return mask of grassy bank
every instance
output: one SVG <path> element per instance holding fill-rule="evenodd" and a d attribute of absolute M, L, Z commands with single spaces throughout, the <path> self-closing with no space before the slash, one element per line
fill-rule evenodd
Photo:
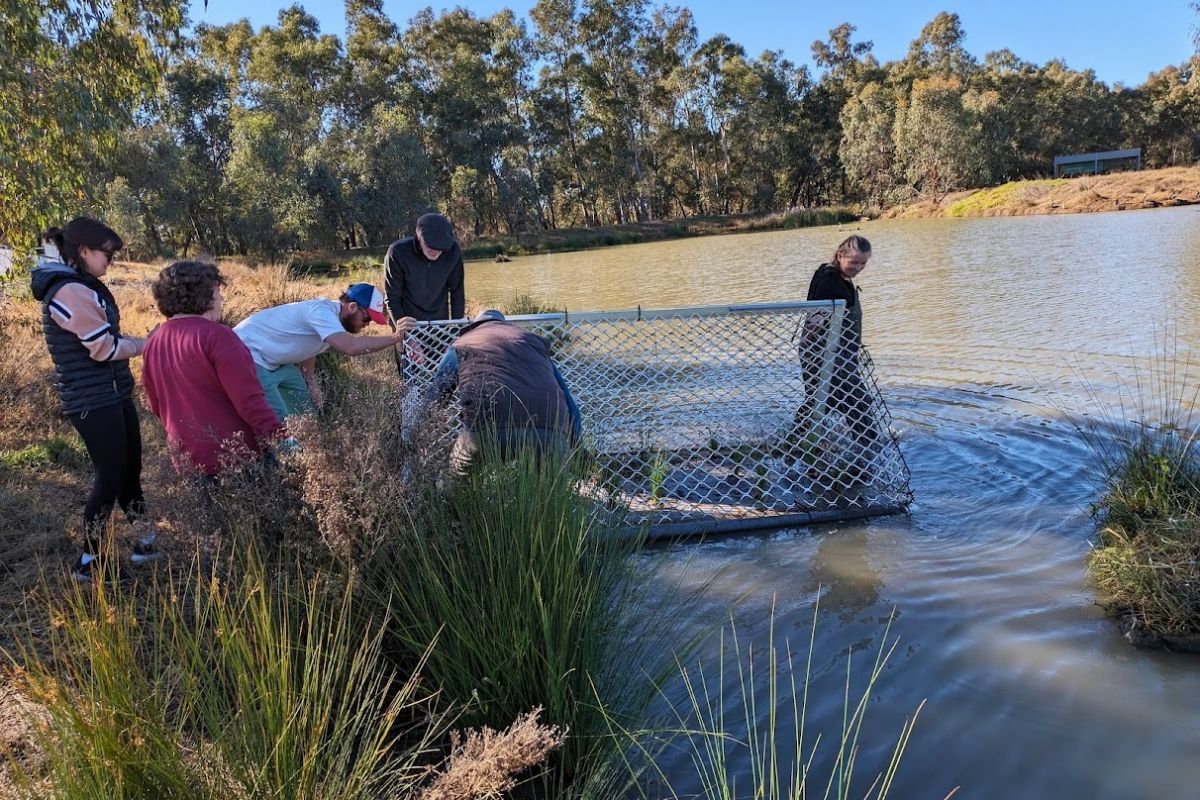
<path fill-rule="evenodd" d="M 138 398 L 145 442 L 143 482 L 168 560 L 159 569 L 80 587 L 64 576 L 92 471 L 73 428 L 59 415 L 36 302 L 9 295 L 0 314 L 0 542 L 0 799 L 239 798 L 468 800 L 472 798 L 610 798 L 637 789 L 663 746 L 696 748 L 697 765 L 716 786 L 741 782 L 736 763 L 719 756 L 735 735 L 719 720 L 651 717 L 652 700 L 688 679 L 675 665 L 689 656 L 688 643 L 671 641 L 665 609 L 643 598 L 655 563 L 639 555 L 636 543 L 609 535 L 604 519 L 575 490 L 574 474 L 561 463 L 524 461 L 483 471 L 475 480 L 446 489 L 440 432 L 402 436 L 393 362 L 385 354 L 324 364 L 328 409 L 293 426 L 302 449 L 281 456 L 282 470 L 231 472 L 214 490 L 180 478 L 173 470 L 160 425 Z M 265 306 L 328 293 L 328 287 L 277 268 L 225 264 L 227 323 Z M 152 267 L 120 264 L 109 275 L 128 333 L 143 334 L 159 321 L 147 289 Z M 820 763 L 845 777 L 852 752 L 842 749 Z M 127 548 L 131 530 L 115 519 L 109 540 Z M 688 608 L 669 588 L 657 588 L 673 612 Z M 896 765 L 887 760 L 878 766 L 885 786 Z"/>
<path fill-rule="evenodd" d="M 985 217 L 1077 213 L 1167 207 L 1200 203 L 1200 168 L 1172 168 L 1069 178 L 1014 181 L 996 187 L 953 193 L 939 200 L 923 200 L 887 209 L 882 216 L 887 218 Z"/>

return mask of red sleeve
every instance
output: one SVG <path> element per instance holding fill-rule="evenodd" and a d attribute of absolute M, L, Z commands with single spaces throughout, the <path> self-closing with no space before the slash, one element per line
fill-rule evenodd
<path fill-rule="evenodd" d="M 156 369 L 153 354 L 156 349 L 147 342 L 147 349 L 143 354 L 149 357 L 144 359 L 142 373 L 142 384 L 147 398 L 148 404 L 152 412 L 161 419 L 163 415 L 160 411 L 159 400 L 156 382 Z"/>
<path fill-rule="evenodd" d="M 285 435 L 285 429 L 274 411 L 267 402 L 256 372 L 249 350 L 232 329 L 223 328 L 214 348 L 212 356 L 218 379 L 242 420 L 250 427 L 259 443 L 264 444 Z"/>

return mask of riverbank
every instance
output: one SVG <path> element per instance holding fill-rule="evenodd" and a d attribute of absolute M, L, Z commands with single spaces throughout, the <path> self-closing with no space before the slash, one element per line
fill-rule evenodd
<path fill-rule="evenodd" d="M 1014 181 L 996 187 L 952 193 L 939 200 L 923 200 L 887 209 L 880 216 L 886 219 L 938 218 L 1041 215 L 1158 208 L 1200 203 L 1200 167 L 1177 167 L 1164 169 L 1064 178 Z"/>
<path fill-rule="evenodd" d="M 524 232 L 500 236 L 468 238 L 463 246 L 464 260 L 503 260 L 510 257 L 585 250 L 620 245 L 644 243 L 694 237 L 821 226 L 852 222 L 860 218 L 859 211 L 850 207 L 800 209 L 763 215 L 749 214 L 709 216 L 675 220 L 667 220 L 592 228 L 570 228 Z M 296 254 L 291 261 L 294 266 L 317 271 L 379 265 L 386 253 L 387 245 L 329 252 Z"/>

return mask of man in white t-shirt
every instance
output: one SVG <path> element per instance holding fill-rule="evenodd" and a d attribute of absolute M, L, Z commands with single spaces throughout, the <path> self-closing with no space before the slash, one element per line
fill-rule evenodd
<path fill-rule="evenodd" d="M 323 298 L 287 304 L 263 310 L 251 315 L 233 329 L 250 351 L 268 402 L 281 418 L 310 411 L 324 402 L 314 372 L 316 356 L 331 348 L 348 355 L 358 355 L 379 351 L 401 344 L 415 321 L 406 317 L 397 321 L 395 330 L 383 336 L 355 336 L 371 322 L 387 324 L 382 293 L 370 283 L 352 284 L 338 301 Z"/>

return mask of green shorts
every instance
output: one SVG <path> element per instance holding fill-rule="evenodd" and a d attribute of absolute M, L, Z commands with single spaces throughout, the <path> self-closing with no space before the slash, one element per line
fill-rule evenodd
<path fill-rule="evenodd" d="M 269 370 L 255 363 L 256 372 L 268 402 L 282 421 L 289 416 L 312 412 L 314 408 L 307 383 L 299 367 L 293 364 L 285 364 L 274 370 Z"/>

